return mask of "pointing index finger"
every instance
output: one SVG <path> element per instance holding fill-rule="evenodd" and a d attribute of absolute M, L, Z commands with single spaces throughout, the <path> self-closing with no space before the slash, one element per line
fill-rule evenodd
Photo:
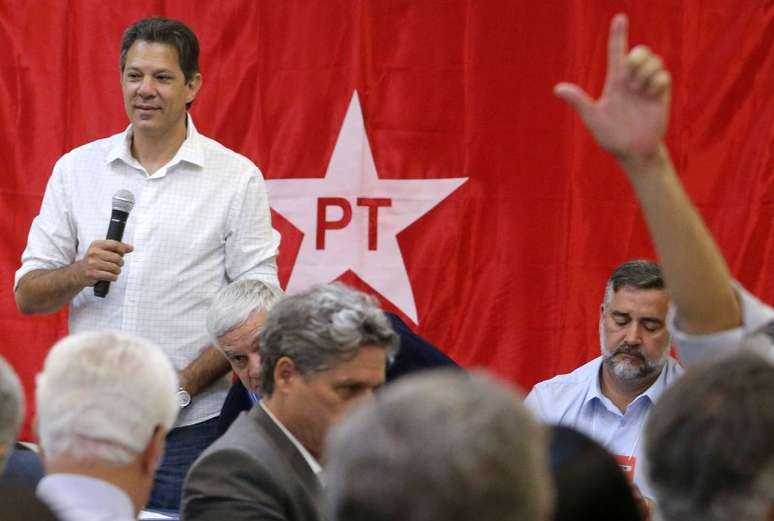
<path fill-rule="evenodd" d="M 624 63 L 627 51 L 628 43 L 628 19 L 626 15 L 622 13 L 618 13 L 613 18 L 611 22 L 608 43 L 608 76 L 611 78 L 618 78 L 624 73 Z"/>

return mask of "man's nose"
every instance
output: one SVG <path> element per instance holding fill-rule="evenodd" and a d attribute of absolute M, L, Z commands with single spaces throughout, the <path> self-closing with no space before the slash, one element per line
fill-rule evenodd
<path fill-rule="evenodd" d="M 631 321 L 627 326 L 625 339 L 625 342 L 631 345 L 637 345 L 641 344 L 641 338 L 642 334 L 641 327 L 636 321 Z"/>
<path fill-rule="evenodd" d="M 140 83 L 138 90 L 138 95 L 145 97 L 152 96 L 155 92 L 155 88 L 153 84 L 153 79 L 149 76 L 145 76 Z"/>

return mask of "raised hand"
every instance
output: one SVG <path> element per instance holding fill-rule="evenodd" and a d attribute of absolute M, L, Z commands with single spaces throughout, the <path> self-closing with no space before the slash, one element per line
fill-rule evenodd
<path fill-rule="evenodd" d="M 606 78 L 601 96 L 595 101 L 579 86 L 571 83 L 560 83 L 555 86 L 554 93 L 573 107 L 601 146 L 622 162 L 647 160 L 657 154 L 668 124 L 671 78 L 663 66 L 661 59 L 644 46 L 634 47 L 627 55 L 628 41 L 628 21 L 626 15 L 616 14 L 611 23 L 608 44 L 608 58 Z"/>

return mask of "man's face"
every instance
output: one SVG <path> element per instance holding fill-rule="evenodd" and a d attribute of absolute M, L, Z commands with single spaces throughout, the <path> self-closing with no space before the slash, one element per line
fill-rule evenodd
<path fill-rule="evenodd" d="M 326 434 L 333 423 L 338 418 L 360 399 L 371 397 L 376 389 L 385 383 L 386 354 L 384 348 L 375 346 L 362 346 L 354 358 L 342 362 L 334 368 L 306 375 L 297 374 L 288 385 L 292 387 L 288 393 L 288 428 L 294 435 L 315 457 L 319 457 Z"/>
<path fill-rule="evenodd" d="M 601 350 L 605 363 L 615 376 L 623 380 L 634 381 L 657 375 L 666 362 L 670 344 L 670 337 L 665 324 L 669 300 L 666 291 L 658 289 L 638 289 L 625 287 L 614 293 L 600 319 L 600 332 Z"/>
<path fill-rule="evenodd" d="M 172 132 L 185 128 L 186 103 L 193 101 L 201 84 L 201 77 L 198 73 L 187 82 L 178 61 L 178 54 L 175 48 L 167 44 L 138 40 L 132 44 L 127 53 L 124 69 L 121 76 L 121 83 L 126 113 L 132 124 L 134 131 L 150 137 L 162 137 Z"/>
<path fill-rule="evenodd" d="M 245 322 L 218 338 L 218 342 L 232 368 L 247 389 L 259 394 L 260 370 L 260 357 L 258 353 L 258 338 L 263 329 L 267 316 L 266 311 L 260 310 L 250 314 Z"/>

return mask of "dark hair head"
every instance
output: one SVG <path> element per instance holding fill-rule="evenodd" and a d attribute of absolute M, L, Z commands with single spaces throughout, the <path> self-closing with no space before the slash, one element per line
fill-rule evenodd
<path fill-rule="evenodd" d="M 125 67 L 127 54 L 132 45 L 138 40 L 147 42 L 160 43 L 172 46 L 177 52 L 180 67 L 183 72 L 186 82 L 191 81 L 199 71 L 199 42 L 193 31 L 181 22 L 162 17 L 152 17 L 140 20 L 126 29 L 123 36 L 120 55 L 120 69 L 122 73 Z"/>
<path fill-rule="evenodd" d="M 717 521 L 731 519 L 743 521 L 764 519 L 774 500 L 774 365 L 767 359 L 751 351 L 743 350 L 737 354 L 690 368 L 676 383 L 666 390 L 652 410 L 645 430 L 645 445 L 648 476 L 656 494 L 664 519 L 687 521 Z"/>
<path fill-rule="evenodd" d="M 618 266 L 613 272 L 608 280 L 605 292 L 604 303 L 608 304 L 612 298 L 613 294 L 624 288 L 643 289 L 663 289 L 665 288 L 662 270 L 659 265 L 651 261 L 638 259 L 628 261 Z"/>
<path fill-rule="evenodd" d="M 641 519 L 639 510 L 630 485 L 615 459 L 600 445 L 587 436 L 571 428 L 556 425 L 552 430 L 550 449 L 550 463 L 557 491 L 557 500 L 553 521 L 570 521 L 592 519 L 599 521 L 637 521 Z"/>

